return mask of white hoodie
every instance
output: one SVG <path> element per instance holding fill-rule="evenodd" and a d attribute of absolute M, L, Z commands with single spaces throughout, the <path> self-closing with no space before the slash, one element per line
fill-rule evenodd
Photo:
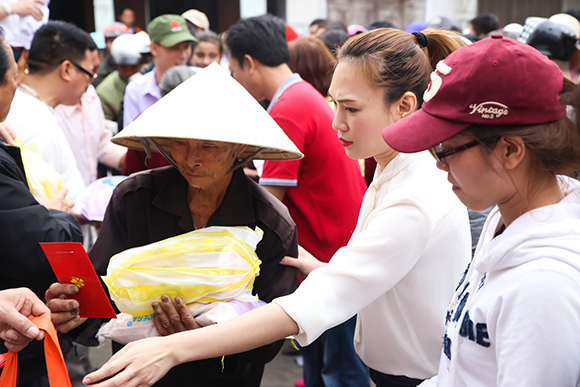
<path fill-rule="evenodd" d="M 483 230 L 471 267 L 457 289 L 448 309 L 447 326 L 438 376 L 420 386 L 555 386 L 559 387 L 580 386 L 580 183 L 573 179 L 561 177 L 561 186 L 567 194 L 559 203 L 539 208 L 521 215 L 500 235 L 494 238 L 501 216 L 496 207 L 490 214 Z"/>

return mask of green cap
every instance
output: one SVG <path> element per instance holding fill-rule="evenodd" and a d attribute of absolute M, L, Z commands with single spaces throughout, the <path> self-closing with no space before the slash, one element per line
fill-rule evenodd
<path fill-rule="evenodd" d="M 185 41 L 197 41 L 197 39 L 190 33 L 184 18 L 178 15 L 166 14 L 157 17 L 150 22 L 147 27 L 147 31 L 151 41 L 166 47 L 171 47 Z"/>

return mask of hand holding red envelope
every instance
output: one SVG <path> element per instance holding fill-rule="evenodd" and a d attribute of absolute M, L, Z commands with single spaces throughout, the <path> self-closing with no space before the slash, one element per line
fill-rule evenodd
<path fill-rule="evenodd" d="M 116 318 L 116 314 L 87 254 L 86 253 L 81 243 L 75 242 L 55 242 L 53 243 L 40 243 L 41 246 L 60 284 L 61 283 L 70 283 L 75 285 L 80 289 L 77 294 L 68 296 L 68 298 L 76 299 L 79 303 L 79 316 L 85 318 Z"/>

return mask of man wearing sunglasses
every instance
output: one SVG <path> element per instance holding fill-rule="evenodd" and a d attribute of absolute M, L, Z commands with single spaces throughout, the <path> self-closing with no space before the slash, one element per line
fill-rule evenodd
<path fill-rule="evenodd" d="M 99 62 L 97 47 L 88 34 L 72 24 L 58 21 L 52 21 L 43 26 L 35 33 L 28 56 L 29 73 L 17 90 L 10 111 L 5 123 L 12 128 L 24 145 L 37 150 L 45 161 L 63 177 L 63 184 L 68 190 L 67 198 L 73 201 L 85 186 L 69 144 L 54 114 L 54 109 L 58 104 L 73 105 L 79 103 L 81 97 L 95 77 Z"/>

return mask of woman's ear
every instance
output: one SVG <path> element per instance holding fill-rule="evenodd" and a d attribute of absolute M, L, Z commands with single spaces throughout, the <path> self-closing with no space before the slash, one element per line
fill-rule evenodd
<path fill-rule="evenodd" d="M 406 117 L 415 111 L 417 107 L 417 98 L 415 94 L 409 91 L 406 91 L 397 103 L 396 116 L 397 120 L 401 119 Z"/>
<path fill-rule="evenodd" d="M 521 163 L 524 158 L 526 154 L 526 149 L 525 144 L 522 138 L 518 136 L 510 136 L 506 137 L 502 137 L 498 142 L 493 152 L 497 151 L 503 165 L 507 170 L 512 170 L 516 168 Z"/>

